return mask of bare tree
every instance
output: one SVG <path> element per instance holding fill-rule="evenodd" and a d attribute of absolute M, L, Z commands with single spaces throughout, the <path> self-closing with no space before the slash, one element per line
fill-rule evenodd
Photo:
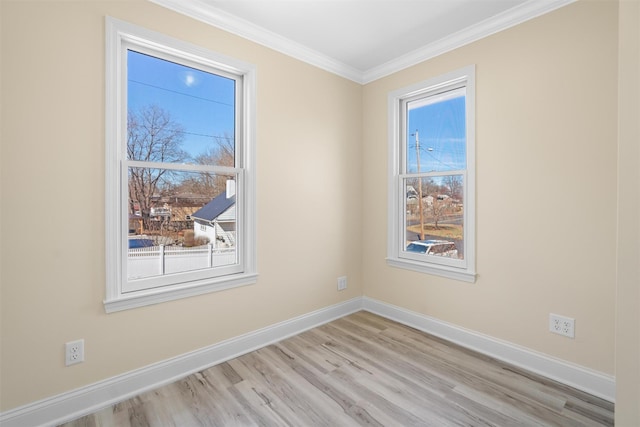
<path fill-rule="evenodd" d="M 462 177 L 459 175 L 449 175 L 444 178 L 444 183 L 448 190 L 449 196 L 457 200 L 462 200 L 462 189 L 463 191 Z"/>
<path fill-rule="evenodd" d="M 206 151 L 195 158 L 197 164 L 235 167 L 235 139 L 231 136 L 225 133 L 225 137 L 217 138 L 217 145 L 212 146 Z M 217 195 L 224 191 L 226 187 L 226 181 L 231 177 L 222 175 L 218 175 L 204 172 L 200 176 L 200 184 L 205 192 L 212 193 L 212 195 Z"/>
<path fill-rule="evenodd" d="M 425 204 L 427 205 L 429 218 L 433 220 L 435 228 L 439 230 L 439 222 L 451 211 L 452 205 L 452 196 L 448 195 L 449 192 L 453 186 L 456 192 L 460 189 L 462 184 L 457 176 L 447 176 L 442 179 L 435 180 L 431 178 L 424 180 L 424 186 L 423 190 L 424 194 L 428 194 L 430 200 Z"/>
<path fill-rule="evenodd" d="M 183 162 L 188 158 L 188 154 L 181 148 L 184 136 L 184 131 L 181 125 L 175 122 L 171 117 L 170 113 L 155 105 L 150 105 L 141 108 L 137 111 L 130 111 L 127 120 L 127 154 L 129 159 L 150 162 L 161 162 L 170 163 Z M 135 213 L 135 204 L 138 204 L 145 228 L 149 228 L 149 224 L 153 199 L 164 184 L 170 181 L 171 171 L 166 169 L 159 168 L 131 167 L 128 172 L 129 198 L 130 212 Z"/>
<path fill-rule="evenodd" d="M 422 181 L 422 191 L 425 198 L 429 195 L 436 195 L 439 193 L 440 189 L 439 185 L 435 182 L 433 178 L 429 177 L 427 178 L 423 178 Z"/>
<path fill-rule="evenodd" d="M 439 196 L 433 197 L 433 201 L 430 207 L 430 212 L 433 217 L 435 229 L 439 229 L 439 221 L 443 219 L 446 214 L 451 206 L 451 198 L 445 198 L 441 199 Z"/>

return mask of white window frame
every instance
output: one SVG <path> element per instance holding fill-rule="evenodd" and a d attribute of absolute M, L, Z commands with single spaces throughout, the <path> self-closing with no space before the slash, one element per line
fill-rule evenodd
<path fill-rule="evenodd" d="M 215 53 L 209 50 L 111 17 L 106 17 L 106 95 L 105 130 L 106 162 L 105 181 L 106 296 L 104 303 L 107 313 L 178 299 L 255 283 L 257 279 L 255 202 L 256 198 L 255 155 L 255 66 Z M 237 109 L 236 168 L 215 167 L 217 173 L 236 174 L 238 181 L 236 198 L 238 263 L 229 268 L 174 274 L 176 280 L 167 281 L 167 276 L 145 279 L 153 285 L 145 289 L 135 290 L 126 286 L 127 226 L 127 166 L 136 166 L 136 162 L 126 160 L 126 117 L 127 113 L 126 80 L 126 51 L 131 48 L 162 58 L 170 58 L 186 65 L 215 70 L 238 78 L 241 108 Z M 205 169 L 198 165 L 173 165 L 177 169 L 199 171 Z M 162 163 L 156 166 L 171 170 L 171 164 Z"/>
<path fill-rule="evenodd" d="M 475 66 L 472 65 L 390 92 L 388 96 L 388 190 L 387 263 L 391 266 L 472 283 L 476 280 L 475 260 Z M 458 260 L 441 257 L 426 257 L 422 255 L 407 253 L 404 249 L 406 245 L 406 226 L 405 221 L 406 195 L 404 189 L 404 179 L 421 176 L 428 177 L 430 173 L 412 174 L 406 172 L 407 133 L 406 128 L 406 105 L 408 101 L 435 95 L 460 87 L 466 87 L 466 170 L 438 173 L 433 175 L 453 174 L 463 176 L 464 184 L 463 204 L 464 208 L 464 226 L 463 230 L 464 244 L 464 260 Z"/>

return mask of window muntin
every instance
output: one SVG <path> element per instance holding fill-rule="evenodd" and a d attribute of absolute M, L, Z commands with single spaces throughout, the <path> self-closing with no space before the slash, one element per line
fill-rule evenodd
<path fill-rule="evenodd" d="M 388 256 L 387 261 L 391 265 L 468 281 L 475 281 L 474 212 L 475 179 L 474 148 L 474 71 L 472 66 L 452 73 L 393 92 L 389 95 L 390 135 Z"/>
<path fill-rule="evenodd" d="M 108 312 L 255 282 L 255 178 L 253 170 L 254 67 L 183 42 L 107 17 L 107 297 L 104 303 Z"/>

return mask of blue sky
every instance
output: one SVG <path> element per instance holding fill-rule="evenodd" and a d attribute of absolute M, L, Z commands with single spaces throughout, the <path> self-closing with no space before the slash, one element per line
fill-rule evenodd
<path fill-rule="evenodd" d="M 417 173 L 416 130 L 419 136 L 420 166 L 420 172 L 439 172 L 466 169 L 466 140 L 465 101 L 464 92 L 457 90 L 444 95 L 426 99 L 420 99 L 408 103 L 407 144 L 407 173 Z"/>
<path fill-rule="evenodd" d="M 169 112 L 174 121 L 182 125 L 185 130 L 183 148 L 193 157 L 204 152 L 224 136 L 234 134 L 234 80 L 128 50 L 128 111 L 135 111 L 144 106 L 155 104 Z M 408 104 L 407 173 L 417 173 L 416 150 L 416 132 L 420 140 L 420 172 L 460 170 L 466 168 L 466 138 L 464 89 L 412 101 Z"/>
<path fill-rule="evenodd" d="M 128 50 L 128 111 L 135 111 L 146 105 L 155 104 L 169 112 L 173 120 L 181 125 L 185 130 L 183 149 L 194 157 L 207 150 L 216 141 L 216 137 L 234 136 L 234 80 Z"/>

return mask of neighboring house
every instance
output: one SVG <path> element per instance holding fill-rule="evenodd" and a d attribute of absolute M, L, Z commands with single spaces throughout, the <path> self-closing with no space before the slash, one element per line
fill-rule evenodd
<path fill-rule="evenodd" d="M 194 236 L 196 239 L 201 238 L 205 238 L 216 247 L 235 247 L 236 214 L 235 195 L 227 198 L 227 192 L 223 192 L 200 209 L 193 213 L 191 217 L 194 222 Z"/>
<path fill-rule="evenodd" d="M 407 200 L 417 200 L 418 198 L 418 193 L 413 186 L 409 185 L 408 187 L 407 185 L 406 194 Z"/>
<path fill-rule="evenodd" d="M 211 198 L 203 194 L 183 192 L 167 196 L 154 195 L 152 199 L 153 207 L 151 208 L 149 217 L 152 223 L 156 223 L 165 222 L 165 227 L 174 231 L 179 231 L 193 228 L 192 217 L 193 213 L 202 208 Z M 150 230 L 145 229 L 142 214 L 138 203 L 134 201 L 133 208 L 133 213 L 129 213 L 129 234 L 144 234 Z M 150 228 L 157 230 L 159 226 Z M 169 221 L 168 225 L 165 221 Z"/>

